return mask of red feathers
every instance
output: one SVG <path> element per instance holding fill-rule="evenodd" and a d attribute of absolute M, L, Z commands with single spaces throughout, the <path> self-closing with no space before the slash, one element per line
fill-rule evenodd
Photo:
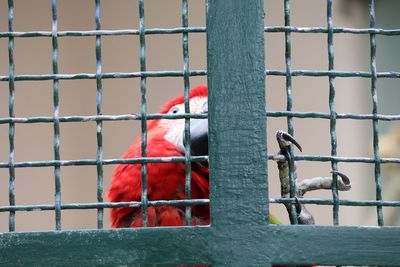
<path fill-rule="evenodd" d="M 177 200 L 186 199 L 185 194 L 185 163 L 148 163 L 147 168 L 148 200 Z M 120 164 L 114 170 L 110 188 L 108 192 L 108 199 L 113 202 L 137 201 L 141 200 L 141 164 Z M 159 120 L 155 120 L 148 123 L 148 132 L 147 153 L 148 157 L 164 157 L 181 156 L 183 155 L 176 146 L 164 138 L 166 132 Z M 185 225 L 185 207 L 159 206 L 159 207 L 148 207 L 148 226 L 178 226 Z M 110 215 L 112 224 L 112 227 L 142 227 L 142 214 L 140 206 L 139 208 L 113 208 Z M 192 198 L 209 198 L 208 170 L 208 166 L 192 163 L 192 181 L 191 186 Z M 192 224 L 197 225 L 202 225 L 209 224 L 209 205 L 192 206 Z M 141 157 L 141 139 L 139 137 L 123 156 L 123 158 L 136 158 Z M 200 86 L 191 90 L 190 95 L 191 100 L 195 96 L 207 97 L 207 86 Z M 171 100 L 161 109 L 160 113 L 167 113 L 173 106 L 183 103 L 183 96 Z"/>

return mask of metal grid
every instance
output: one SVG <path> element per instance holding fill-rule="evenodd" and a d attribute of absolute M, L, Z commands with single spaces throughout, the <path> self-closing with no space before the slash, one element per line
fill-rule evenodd
<path fill-rule="evenodd" d="M 365 163 L 374 164 L 375 168 L 374 176 L 376 196 L 376 200 L 351 200 L 339 199 L 337 184 L 337 175 L 333 173 L 332 200 L 311 198 L 295 199 L 294 162 L 290 164 L 291 198 L 272 198 L 269 203 L 295 203 L 295 201 L 306 204 L 333 205 L 333 225 L 339 225 L 339 209 L 340 205 L 355 206 L 375 206 L 377 211 L 377 222 L 379 226 L 384 226 L 382 207 L 400 207 L 400 201 L 382 201 L 382 189 L 381 164 L 388 163 L 400 163 L 400 158 L 381 158 L 379 152 L 379 130 L 378 126 L 379 120 L 390 121 L 400 121 L 400 115 L 384 115 L 378 113 L 377 78 L 400 78 L 400 72 L 377 72 L 376 63 L 376 34 L 389 35 L 400 35 L 400 29 L 388 30 L 375 28 L 375 0 L 369 0 L 369 18 L 370 24 L 368 29 L 359 29 L 334 27 L 332 10 L 333 0 L 327 0 L 326 18 L 328 26 L 320 27 L 302 28 L 291 26 L 290 21 L 291 15 L 290 0 L 284 0 L 284 15 L 285 27 L 270 26 L 263 29 L 267 33 L 285 33 L 285 53 L 286 71 L 266 70 L 266 76 L 286 76 L 287 111 L 267 111 L 267 117 L 287 117 L 287 127 L 290 134 L 294 133 L 293 118 L 321 118 L 330 120 L 330 134 L 331 152 L 330 156 L 294 156 L 291 149 L 291 157 L 298 161 L 331 162 L 332 171 L 338 171 L 338 162 Z M 336 123 L 338 119 L 372 120 L 374 158 L 360 157 L 341 157 L 337 155 L 337 144 Z M 322 33 L 327 35 L 328 70 L 291 70 L 291 33 Z M 334 67 L 334 34 L 370 34 L 370 72 L 356 71 L 337 71 Z M 315 112 L 297 112 L 292 110 L 292 80 L 293 76 L 308 76 L 312 77 L 327 76 L 329 80 L 329 113 Z M 335 77 L 359 77 L 371 79 L 371 87 L 372 109 L 371 114 L 337 113 L 335 102 Z M 296 223 L 296 213 L 292 205 L 290 217 L 292 225 Z M 269 155 L 269 159 L 273 160 L 273 155 Z"/>
<path fill-rule="evenodd" d="M 140 29 L 118 30 L 101 30 L 101 18 L 100 0 L 95 0 L 95 21 L 96 29 L 92 31 L 57 31 L 57 1 L 52 0 L 52 31 L 15 32 L 13 28 L 14 18 L 14 1 L 8 0 L 8 32 L 0 32 L 0 38 L 8 38 L 9 66 L 9 76 L 0 76 L 0 81 L 9 83 L 9 118 L 0 118 L 0 124 L 9 124 L 9 162 L 0 162 L 0 168 L 7 168 L 9 172 L 9 206 L 0 206 L 0 212 L 9 212 L 9 231 L 15 231 L 15 212 L 20 211 L 45 210 L 55 210 L 56 230 L 61 230 L 61 209 L 98 209 L 97 225 L 99 229 L 103 228 L 103 208 L 142 206 L 144 226 L 147 220 L 147 207 L 154 205 L 165 205 L 167 201 L 149 201 L 146 196 L 146 162 L 165 162 L 166 159 L 146 157 L 146 130 L 147 120 L 163 118 L 176 119 L 185 118 L 185 135 L 189 136 L 189 118 L 206 118 L 206 115 L 190 114 L 188 103 L 189 76 L 206 76 L 206 70 L 189 70 L 188 33 L 206 33 L 206 27 L 188 27 L 188 0 L 182 0 L 182 27 L 163 29 L 158 28 L 148 29 L 144 28 L 144 0 L 139 1 Z M 266 69 L 266 76 L 286 76 L 287 111 L 266 111 L 266 117 L 287 117 L 288 132 L 294 134 L 293 118 L 321 118 L 330 120 L 331 156 L 294 156 L 295 160 L 312 161 L 329 161 L 332 165 L 332 170 L 337 170 L 337 162 L 359 162 L 375 164 L 376 200 L 340 200 L 336 186 L 332 189 L 333 200 L 321 199 L 300 199 L 302 203 L 313 204 L 333 205 L 333 224 L 339 224 L 339 205 L 364 206 L 377 206 L 378 225 L 383 225 L 382 207 L 400 207 L 400 201 L 383 201 L 381 190 L 381 163 L 400 163 L 399 158 L 379 158 L 379 147 L 378 121 L 400 121 L 400 115 L 384 115 L 378 113 L 376 82 L 378 78 L 400 78 L 400 72 L 376 72 L 376 34 L 389 35 L 400 35 L 400 30 L 375 29 L 375 12 L 374 1 L 370 0 L 370 29 L 359 29 L 334 27 L 332 17 L 332 0 L 327 1 L 327 27 L 300 28 L 291 26 L 290 0 L 284 0 L 284 15 L 285 27 L 273 26 L 264 28 L 265 33 L 285 33 L 285 71 Z M 54 161 L 14 162 L 15 123 L 52 123 L 54 127 Z M 141 202 L 117 203 L 104 202 L 103 193 L 103 164 L 142 164 L 143 193 Z M 142 138 L 142 158 L 128 159 L 103 159 L 103 148 L 102 135 L 103 121 L 115 121 L 117 120 L 141 120 Z M 54 166 L 55 194 L 55 205 L 15 205 L 15 168 L 32 167 L 45 167 Z M 140 37 L 140 72 L 122 73 L 102 73 L 101 36 L 136 35 Z M 184 77 L 185 115 L 156 114 L 147 114 L 146 77 Z M 141 82 L 140 88 L 142 97 L 141 114 L 102 115 L 102 79 L 112 79 L 114 78 L 140 78 Z M 14 38 L 33 38 L 36 37 L 52 37 L 52 74 L 26 75 L 14 75 Z M 374 158 L 360 157 L 337 157 L 336 146 L 336 119 L 371 120 L 373 124 L 374 148 Z M 96 73 L 59 74 L 58 69 L 58 39 L 74 36 L 96 36 Z M 60 123 L 96 121 L 97 127 L 97 159 L 73 160 L 60 160 Z M 40 80 L 53 80 L 53 116 L 29 117 L 14 117 L 15 81 L 38 81 Z M 59 116 L 59 80 L 95 79 L 97 90 L 97 114 L 92 116 Z M 371 72 L 334 70 L 333 34 L 369 34 L 371 50 Z M 146 71 L 145 36 L 151 34 L 182 34 L 183 71 Z M 327 41 L 329 65 L 327 71 L 319 70 L 293 70 L 291 66 L 291 33 L 320 33 L 327 34 Z M 61 203 L 61 184 L 60 167 L 65 166 L 81 166 L 94 164 L 97 168 L 97 203 Z M 329 113 L 315 112 L 297 112 L 292 110 L 292 79 L 296 76 L 329 76 Z M 335 90 L 334 83 L 335 77 L 359 77 L 371 79 L 371 92 L 373 107 L 371 114 L 337 113 L 335 106 Z M 190 157 L 190 143 L 185 140 L 186 156 L 167 159 L 173 162 L 186 162 L 186 186 L 185 191 L 188 201 L 171 201 L 172 205 L 186 205 L 186 223 L 190 224 L 190 205 L 209 203 L 209 200 L 190 200 L 190 161 L 205 161 L 208 157 Z M 290 174 L 291 180 L 291 199 L 273 198 L 270 203 L 285 203 L 294 201 L 295 184 L 293 177 L 293 161 Z M 292 210 L 290 218 L 292 223 L 296 223 L 296 211 Z M 338 178 L 334 175 L 334 180 Z"/>
<path fill-rule="evenodd" d="M 228 1 L 210 0 L 208 4 L 207 32 L 208 58 L 208 79 L 210 91 L 210 169 L 214 172 L 210 183 L 212 207 L 211 211 L 212 223 L 211 227 L 164 227 L 153 229 L 126 229 L 46 232 L 36 233 L 0 233 L 1 243 L 0 265 L 51 265 L 54 261 L 80 265 L 150 265 L 211 264 L 215 266 L 269 266 L 273 264 L 324 264 L 328 265 L 349 264 L 399 265 L 398 227 L 371 228 L 351 227 L 269 225 L 267 219 L 268 210 L 266 148 L 265 117 L 288 117 L 288 130 L 293 132 L 291 118 L 322 118 L 331 120 L 332 152 L 330 156 L 294 156 L 295 160 L 321 161 L 332 162 L 333 169 L 337 162 L 360 162 L 376 164 L 379 177 L 379 163 L 400 163 L 400 159 L 374 158 L 352 157 L 340 157 L 336 155 L 334 142 L 336 136 L 334 124 L 336 119 L 379 120 L 399 120 L 400 116 L 381 115 L 376 112 L 369 114 L 336 114 L 334 96 L 334 77 L 366 77 L 372 80 L 372 97 L 377 97 L 373 87 L 378 77 L 399 78 L 400 72 L 378 73 L 374 65 L 374 48 L 371 63 L 371 72 L 349 72 L 335 71 L 333 64 L 333 38 L 335 33 L 353 33 L 370 34 L 373 48 L 373 34 L 400 35 L 400 30 L 334 28 L 331 20 L 326 28 L 298 28 L 290 26 L 290 11 L 289 0 L 285 0 L 285 27 L 265 27 L 264 32 L 286 32 L 286 71 L 265 70 L 264 61 L 263 13 L 261 0 L 249 5 L 247 0 Z M 10 212 L 10 231 L 14 231 L 14 212 L 38 210 L 55 210 L 56 217 L 61 209 L 98 209 L 98 228 L 102 228 L 103 209 L 115 207 L 143 207 L 144 222 L 146 206 L 169 205 L 182 205 L 187 207 L 186 220 L 190 222 L 190 206 L 196 204 L 209 204 L 209 199 L 190 199 L 190 187 L 185 187 L 189 200 L 149 201 L 144 193 L 142 201 L 121 203 L 105 203 L 102 198 L 102 166 L 112 164 L 142 164 L 142 176 L 145 181 L 146 163 L 155 162 L 185 162 L 186 166 L 190 166 L 189 161 L 205 161 L 209 157 L 197 157 L 151 158 L 146 157 L 146 144 L 142 143 L 142 157 L 133 159 L 102 159 L 102 121 L 141 120 L 143 140 L 146 133 L 146 120 L 162 118 L 186 120 L 185 130 L 187 134 L 189 118 L 206 118 L 206 115 L 188 113 L 187 100 L 185 104 L 185 114 L 179 115 L 161 114 L 148 114 L 146 108 L 146 77 L 183 77 L 186 100 L 189 86 L 189 76 L 207 75 L 205 70 L 194 71 L 189 69 L 187 33 L 206 31 L 203 27 L 187 28 L 187 0 L 182 0 L 182 27 L 173 29 L 144 29 L 144 0 L 139 0 L 140 30 L 125 30 L 105 31 L 100 28 L 100 0 L 96 0 L 96 31 L 57 31 L 57 1 L 53 0 L 53 32 L 14 32 L 12 28 L 13 20 L 13 0 L 8 0 L 9 6 L 9 32 L 0 32 L 0 38 L 9 38 L 9 76 L 0 76 L 0 81 L 10 82 L 9 118 L 0 118 L 0 123 L 9 125 L 10 152 L 8 162 L 1 162 L 0 167 L 10 170 L 10 205 L 0 207 L 0 212 Z M 97 203 L 65 204 L 57 202 L 60 191 L 56 186 L 55 205 L 15 205 L 14 182 L 14 168 L 54 166 L 56 181 L 62 179 L 57 172 L 62 166 L 75 166 L 90 165 L 97 167 Z M 54 124 L 54 161 L 14 162 L 14 129 L 16 123 L 35 123 L 40 122 Z M 42 75 L 14 75 L 13 46 L 14 37 L 53 37 L 53 73 Z M 101 73 L 101 35 L 138 35 L 140 39 L 140 72 L 124 73 Z M 97 121 L 97 159 L 81 160 L 57 160 L 59 133 L 57 129 L 61 123 Z M 16 118 L 13 110 L 15 81 L 54 80 L 54 116 L 42 117 Z M 291 32 L 328 33 L 329 59 L 329 71 L 291 70 L 290 37 Z M 57 70 L 57 39 L 70 36 L 96 36 L 96 73 L 59 74 Z M 97 114 L 93 116 L 58 116 L 58 81 L 65 79 L 96 79 L 97 91 Z M 102 115 L 102 80 L 113 78 L 141 78 L 141 114 Z M 145 61 L 145 37 L 149 34 L 183 34 L 184 71 L 147 71 Z M 291 79 L 295 76 L 330 76 L 330 113 L 292 111 L 291 104 Z M 264 75 L 286 76 L 287 82 L 287 111 L 264 111 Z M 380 199 L 368 201 L 343 200 L 334 195 L 334 200 L 318 199 L 303 199 L 298 201 L 305 203 L 333 205 L 335 209 L 342 205 L 367 206 L 399 206 L 399 202 L 388 202 Z M 251 131 L 242 131 L 240 137 L 231 129 L 234 122 Z M 270 199 L 270 203 L 294 202 L 294 198 L 284 199 Z M 222 106 L 228 106 L 232 112 L 220 117 Z M 332 1 L 328 0 L 328 21 L 332 19 Z M 259 29 L 248 32 L 248 38 L 240 39 L 244 29 Z M 190 169 L 186 168 L 186 180 L 190 182 Z M 254 77 L 242 70 L 252 70 Z M 226 31 L 226 25 L 231 26 L 231 31 Z M 221 9 L 226 13 L 220 17 Z M 373 143 L 379 148 L 378 140 Z M 232 143 L 239 144 L 233 148 Z"/>
<path fill-rule="evenodd" d="M 9 117 L 0 118 L 0 124 L 9 124 L 9 139 L 10 149 L 8 162 L 0 162 L 0 168 L 7 168 L 9 172 L 9 206 L 0 206 L 0 212 L 9 212 L 9 232 L 15 231 L 15 213 L 20 211 L 55 210 L 55 230 L 62 230 L 62 223 L 61 210 L 76 209 L 97 209 L 97 229 L 103 229 L 104 208 L 129 207 L 142 207 L 143 225 L 147 227 L 147 207 L 152 206 L 168 205 L 175 206 L 186 206 L 186 224 L 191 225 L 191 206 L 210 203 L 208 199 L 191 199 L 191 161 L 208 161 L 208 156 L 190 156 L 190 138 L 186 138 L 184 146 L 186 151 L 185 156 L 164 158 L 147 157 L 146 147 L 147 141 L 147 120 L 166 118 L 171 119 L 185 119 L 185 135 L 190 137 L 190 118 L 207 118 L 207 114 L 191 114 L 189 107 L 189 80 L 191 76 L 206 76 L 206 70 L 189 70 L 189 46 L 188 37 L 189 33 L 205 33 L 205 27 L 188 27 L 188 0 L 182 0 L 182 28 L 166 28 L 146 29 L 144 12 L 145 6 L 145 0 L 138 0 L 139 20 L 139 29 L 127 30 L 101 30 L 101 0 L 95 0 L 95 21 L 96 29 L 92 31 L 58 31 L 57 0 L 52 0 L 52 31 L 15 32 L 13 28 L 14 20 L 14 0 L 8 0 L 8 32 L 0 32 L 0 38 L 8 38 L 9 66 L 9 76 L 0 76 L 0 82 L 9 82 Z M 54 128 L 53 142 L 54 160 L 44 161 L 15 162 L 14 158 L 15 128 L 16 123 L 52 123 Z M 54 166 L 55 195 L 54 204 L 28 205 L 16 205 L 15 184 L 15 168 L 34 167 L 45 167 Z M 140 158 L 120 159 L 103 159 L 103 121 L 117 121 L 120 120 L 141 120 L 142 153 Z M 147 197 L 147 164 L 156 162 L 185 162 L 186 172 L 185 200 L 172 200 L 150 201 Z M 141 164 L 142 186 L 142 197 L 141 201 L 113 203 L 104 201 L 103 192 L 103 166 L 110 164 Z M 14 75 L 14 38 L 52 37 L 52 74 L 26 75 Z M 102 73 L 102 36 L 109 36 L 128 35 L 138 35 L 140 43 L 140 71 L 129 73 Z M 38 81 L 40 80 L 53 80 L 53 116 L 29 117 L 16 117 L 14 111 L 15 81 Z M 149 77 L 183 77 L 184 87 L 185 114 L 148 114 L 146 94 L 147 86 L 146 79 Z M 58 70 L 58 39 L 71 37 L 73 36 L 95 36 L 96 66 L 96 73 L 60 74 Z M 102 109 L 103 91 L 102 80 L 115 78 L 140 78 L 141 105 L 140 114 L 104 115 Z M 96 159 L 72 160 L 60 160 L 60 124 L 70 122 L 88 122 L 95 121 L 96 125 L 97 148 Z M 65 80 L 79 79 L 96 79 L 96 115 L 90 116 L 59 116 L 59 80 Z M 146 71 L 146 36 L 150 34 L 182 34 L 183 71 Z M 64 166 L 91 166 L 95 165 L 97 170 L 97 203 L 61 203 L 61 176 L 60 169 Z"/>

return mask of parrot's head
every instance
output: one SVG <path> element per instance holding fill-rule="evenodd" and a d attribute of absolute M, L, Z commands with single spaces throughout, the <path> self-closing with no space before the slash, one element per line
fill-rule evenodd
<path fill-rule="evenodd" d="M 158 132 L 163 132 L 163 138 L 167 141 L 173 144 L 182 155 L 185 154 L 185 119 L 160 119 L 149 124 L 149 131 L 156 127 Z M 199 156 L 208 155 L 208 119 L 191 119 L 190 121 L 190 133 L 191 155 L 194 156 Z M 208 114 L 208 93 L 206 84 L 191 89 L 189 97 L 189 101 L 190 113 L 195 114 Z M 160 111 L 161 114 L 185 114 L 184 96 L 180 96 L 171 100 L 162 107 Z"/>

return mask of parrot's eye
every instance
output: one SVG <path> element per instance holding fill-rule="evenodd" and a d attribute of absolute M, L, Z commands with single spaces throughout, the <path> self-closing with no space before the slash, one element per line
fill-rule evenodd
<path fill-rule="evenodd" d="M 170 109 L 169 113 L 172 114 L 176 114 L 181 113 L 181 105 L 177 105 Z"/>

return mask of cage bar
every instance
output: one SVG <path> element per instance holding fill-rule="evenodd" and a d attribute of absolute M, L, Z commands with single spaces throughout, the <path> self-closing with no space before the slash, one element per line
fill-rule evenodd
<path fill-rule="evenodd" d="M 109 36 L 132 35 L 140 35 L 140 30 L 136 29 L 118 29 L 116 30 L 98 30 L 76 31 L 60 31 L 57 33 L 57 37 L 66 37 L 97 36 L 97 35 L 104 36 Z M 172 34 L 193 33 L 206 33 L 206 27 L 177 27 L 175 28 L 154 28 L 144 29 L 144 34 L 148 35 L 161 34 Z M 46 31 L 37 31 L 17 32 L 13 32 L 9 31 L 7 32 L 0 32 L 0 38 L 17 37 L 23 37 L 21 38 L 30 37 L 51 37 L 53 33 Z"/>
<path fill-rule="evenodd" d="M 367 206 L 375 206 L 396 207 L 400 207 L 400 201 L 366 200 L 356 200 L 340 199 L 337 201 L 338 205 L 345 206 L 358 206 L 362 207 Z M 309 198 L 295 199 L 297 198 L 271 198 L 269 203 L 300 203 L 305 204 L 328 205 L 334 205 L 335 201 L 327 199 Z"/>
<path fill-rule="evenodd" d="M 147 84 L 146 77 L 141 77 L 140 89 L 141 93 L 141 157 L 147 157 L 147 101 L 146 96 Z M 140 72 L 146 71 L 146 54 L 145 35 L 144 28 L 145 30 L 144 11 L 144 0 L 139 0 L 139 22 L 140 56 Z M 147 164 L 142 162 L 141 169 L 141 180 L 142 192 L 141 196 L 142 206 L 142 215 L 143 227 L 147 227 L 148 219 L 147 209 L 148 205 L 147 186 Z"/>
<path fill-rule="evenodd" d="M 83 159 L 81 160 L 66 160 L 34 161 L 15 162 L 12 165 L 15 168 L 38 167 L 46 167 L 59 165 L 60 166 L 84 166 L 97 165 L 97 159 Z M 177 162 L 185 162 L 185 157 L 140 157 L 142 158 L 116 159 L 106 159 L 101 162 L 103 165 L 126 164 L 156 163 Z M 295 161 L 305 161 L 328 162 L 333 160 L 337 162 L 356 163 L 374 163 L 377 161 L 373 158 L 365 157 L 342 157 L 304 155 L 294 156 Z M 400 158 L 380 158 L 380 164 L 400 164 Z M 191 156 L 191 162 L 203 162 L 208 160 L 208 156 Z M 0 168 L 9 168 L 11 165 L 9 162 L 0 162 Z M 276 155 L 272 154 L 268 155 L 268 160 L 273 160 Z"/>
<path fill-rule="evenodd" d="M 9 124 L 9 164 L 9 202 L 10 206 L 15 206 L 15 178 L 14 155 L 14 148 L 15 126 L 14 122 L 10 121 Z M 15 115 L 14 107 L 15 99 L 15 78 L 14 74 L 15 70 L 14 59 L 14 37 L 10 36 L 8 43 L 9 72 L 9 108 L 9 117 L 14 119 Z M 14 5 L 13 0 L 8 0 L 8 31 L 13 32 L 14 9 Z M 15 231 L 15 211 L 10 211 L 9 216 L 9 231 L 11 232 Z"/>
<path fill-rule="evenodd" d="M 102 209 L 107 208 L 130 207 L 142 207 L 142 202 L 138 201 L 132 201 L 130 202 L 118 202 L 84 203 L 73 203 L 61 204 L 60 209 Z M 209 199 L 192 199 L 190 200 L 166 200 L 148 201 L 148 206 L 154 206 L 152 207 L 161 206 L 165 206 L 165 205 L 177 207 L 183 207 L 192 205 L 196 205 L 209 204 Z M 40 204 L 36 205 L 25 205 L 3 206 L 0 207 L 0 212 L 19 211 L 36 211 L 55 210 L 55 205 L 47 204 Z M 393 203 L 389 202 L 383 202 L 383 206 L 393 206 Z"/>
<path fill-rule="evenodd" d="M 59 123 L 72 122 L 106 121 L 136 120 L 141 120 L 141 114 L 124 114 L 122 115 L 100 115 L 78 116 L 59 116 Z M 309 112 L 287 111 L 266 111 L 266 117 L 284 117 L 309 118 L 330 119 L 330 114 L 322 112 Z M 351 113 L 337 113 L 336 119 L 373 120 L 372 119 L 387 121 L 393 121 L 400 120 L 400 115 L 369 114 Z M 54 123 L 54 117 L 42 116 L 38 117 L 6 117 L 0 118 L 0 124 L 19 123 L 25 124 L 36 123 Z M 147 114 L 147 120 L 160 119 L 174 119 L 197 118 L 207 118 L 207 115 L 203 114 L 181 114 L 177 115 L 173 114 Z"/>
<path fill-rule="evenodd" d="M 291 70 L 291 76 L 303 76 L 316 77 L 331 76 L 347 78 L 357 77 L 366 78 L 371 78 L 371 72 L 363 71 L 340 71 L 318 70 Z M 35 81 L 52 80 L 56 79 L 61 80 L 96 79 L 96 74 L 88 73 L 76 73 L 74 74 L 44 74 L 32 75 L 28 74 L 16 75 L 14 77 L 14 81 Z M 146 71 L 144 72 L 122 72 L 102 73 L 102 79 L 127 78 L 156 77 L 183 77 L 183 71 Z M 377 72 L 377 78 L 400 78 L 400 72 L 391 71 L 389 72 Z M 266 70 L 264 74 L 274 76 L 286 76 L 287 71 L 275 70 Z M 207 70 L 193 70 L 189 72 L 191 76 L 207 76 Z M 0 81 L 9 81 L 9 76 L 0 76 Z"/>
<path fill-rule="evenodd" d="M 388 36 L 393 35 L 400 35 L 400 29 L 392 29 L 370 28 L 358 28 L 336 27 L 332 27 L 331 31 L 335 34 L 368 34 L 373 33 L 381 35 L 386 35 Z M 328 33 L 330 29 L 327 27 L 307 27 L 285 26 L 268 26 L 264 27 L 264 31 L 273 33 L 274 32 L 285 32 L 306 33 Z"/>
<path fill-rule="evenodd" d="M 113 202 L 91 203 L 69 203 L 61 204 L 60 208 L 65 210 L 84 209 L 93 209 L 127 207 L 142 207 L 141 202 L 137 201 L 132 201 L 130 202 Z M 368 200 L 361 200 L 341 199 L 337 202 L 342 206 L 352 206 L 365 207 L 369 206 L 396 207 L 400 207 L 400 201 Z M 165 206 L 165 205 L 177 207 L 208 204 L 210 203 L 209 199 L 193 199 L 189 200 L 168 200 L 148 201 L 148 206 Z M 331 206 L 334 204 L 333 200 L 317 198 L 304 198 L 300 199 L 292 198 L 270 198 L 269 203 L 277 203 L 281 204 L 286 203 L 293 203 L 291 204 L 299 203 L 304 204 L 327 205 Z M 49 204 L 39 204 L 35 205 L 25 205 L 3 206 L 0 207 L 0 212 L 21 211 L 38 211 L 55 210 L 55 205 Z"/>
<path fill-rule="evenodd" d="M 57 33 L 57 37 L 69 37 L 94 36 L 98 35 L 105 36 L 134 35 L 139 35 L 139 29 L 117 29 L 115 30 L 103 30 L 95 31 L 97 30 L 75 31 L 60 31 Z M 385 35 L 389 36 L 394 35 L 400 35 L 400 29 L 366 28 L 357 28 L 337 27 L 333 27 L 333 33 L 338 34 L 367 34 L 374 33 L 380 35 Z M 307 27 L 285 26 L 267 26 L 263 28 L 265 32 L 287 32 L 310 33 L 328 33 L 328 27 Z M 144 31 L 146 35 L 157 34 L 181 34 L 185 32 L 192 33 L 206 33 L 206 27 L 188 27 L 187 29 L 182 27 L 177 27 L 175 28 L 153 28 L 145 29 Z M 52 33 L 48 31 L 29 31 L 23 32 L 9 31 L 7 32 L 0 32 L 0 38 L 16 37 L 18 38 L 41 37 L 51 37 Z"/>
<path fill-rule="evenodd" d="M 266 113 L 267 117 L 285 117 L 290 116 L 298 118 L 309 118 L 330 119 L 331 117 L 330 113 L 318 112 L 303 112 L 293 111 L 289 112 L 287 111 L 267 111 Z M 369 120 L 373 119 L 387 121 L 393 121 L 400 120 L 400 115 L 391 115 L 375 114 L 377 115 L 371 114 L 349 113 L 336 113 L 336 119 L 344 119 L 365 120 Z"/>
<path fill-rule="evenodd" d="M 97 171 L 97 200 L 100 204 L 104 201 L 103 196 L 103 167 L 102 163 L 103 157 L 103 137 L 102 133 L 103 125 L 103 121 L 101 120 L 96 121 L 97 141 L 97 153 L 96 157 L 97 165 L 96 163 Z M 102 70 L 102 62 L 101 55 L 102 57 L 101 46 L 101 36 L 96 34 L 96 85 L 97 89 L 96 102 L 97 116 L 102 116 L 102 76 L 101 78 Z M 96 31 L 101 30 L 101 5 L 100 0 L 95 0 L 95 15 Z M 102 208 L 98 208 L 97 213 L 97 228 L 102 230 L 103 226 L 103 212 L 104 212 Z"/>
<path fill-rule="evenodd" d="M 54 139 L 53 143 L 54 157 L 55 161 L 60 161 L 60 127 L 58 119 L 59 115 L 59 83 L 58 79 L 53 79 L 53 113 L 54 121 L 53 125 L 54 131 Z M 58 74 L 58 48 L 57 29 L 58 25 L 57 14 L 57 0 L 52 0 L 52 64 L 53 74 Z M 61 184 L 60 165 L 56 164 L 54 167 L 55 191 L 55 226 L 56 230 L 61 230 Z"/>
<path fill-rule="evenodd" d="M 103 79 L 124 78 L 132 78 L 155 77 L 183 77 L 183 71 L 175 71 L 149 71 L 131 72 L 129 73 L 125 72 L 121 72 L 103 73 L 102 76 Z M 96 79 L 96 74 L 88 73 L 78 73 L 74 74 L 54 74 L 24 75 L 15 75 L 14 80 L 17 81 L 27 81 L 48 80 L 52 80 L 56 79 L 61 80 L 66 80 L 89 79 Z M 195 70 L 189 72 L 191 76 L 204 76 L 208 73 L 204 70 Z M 0 76 L 0 81 L 9 81 L 9 76 Z"/>
<path fill-rule="evenodd" d="M 318 70 L 293 70 L 291 74 L 293 75 L 291 76 L 302 76 L 317 77 L 330 76 L 347 78 L 356 77 L 367 78 L 371 78 L 372 75 L 371 72 L 361 71 L 340 71 Z M 400 78 L 400 73 L 398 72 L 392 71 L 390 72 L 378 72 L 377 75 L 378 78 Z M 267 70 L 265 75 L 285 76 L 286 72 L 285 71 L 275 70 Z"/>
<path fill-rule="evenodd" d="M 336 124 L 336 117 L 335 94 L 335 76 L 329 76 L 329 99 L 330 121 L 330 129 L 331 151 L 331 156 L 334 157 L 337 155 L 337 147 Z M 327 36 L 328 56 L 328 67 L 329 71 L 334 70 L 334 57 L 333 34 L 333 20 L 332 7 L 333 3 L 332 0 L 327 0 L 327 22 L 328 32 Z M 332 184 L 333 209 L 333 224 L 338 226 L 339 222 L 339 203 L 338 205 L 339 195 L 337 185 L 337 174 L 333 173 L 332 176 L 333 177 Z M 337 163 L 333 158 L 331 164 L 332 171 L 338 171 Z"/>
<path fill-rule="evenodd" d="M 376 188 L 376 200 L 382 200 L 382 192 L 381 185 L 382 187 L 381 170 L 380 162 L 379 145 L 379 127 L 377 119 L 373 118 L 372 120 L 373 136 L 373 147 L 375 163 L 375 168 L 374 172 Z M 372 114 L 377 116 L 378 112 L 378 99 L 376 83 L 377 83 L 376 57 L 376 38 L 374 33 L 370 33 L 370 57 L 371 79 L 371 84 L 372 106 Z M 370 28 L 374 28 L 375 24 L 375 0 L 370 0 L 369 6 L 370 16 Z M 382 207 L 377 204 L 377 218 L 379 227 L 384 225 L 384 224 Z"/>
<path fill-rule="evenodd" d="M 190 105 L 189 101 L 190 96 L 189 63 L 189 49 L 188 32 L 183 32 L 182 40 L 183 60 L 183 69 L 184 91 L 184 105 L 185 113 L 190 113 Z M 185 198 L 189 200 L 192 198 L 191 193 L 191 165 L 190 158 L 191 154 L 190 133 L 190 119 L 186 117 L 184 128 L 184 137 L 185 159 Z M 182 0 L 182 27 L 187 29 L 188 25 L 188 0 Z M 191 225 L 191 207 L 186 205 L 185 215 L 186 225 Z"/>
<path fill-rule="evenodd" d="M 82 160 L 62 160 L 40 161 L 17 162 L 12 165 L 16 168 L 31 167 L 37 167 L 54 166 L 58 165 L 63 166 L 72 166 L 97 165 L 97 159 L 84 159 Z M 142 158 L 112 159 L 107 159 L 102 161 L 102 165 L 123 164 L 161 163 L 180 162 L 185 162 L 185 157 L 140 157 Z M 191 161 L 195 162 L 206 161 L 208 160 L 208 156 L 191 156 Z M 10 165 L 9 162 L 0 162 L 0 168 L 9 168 Z"/>

